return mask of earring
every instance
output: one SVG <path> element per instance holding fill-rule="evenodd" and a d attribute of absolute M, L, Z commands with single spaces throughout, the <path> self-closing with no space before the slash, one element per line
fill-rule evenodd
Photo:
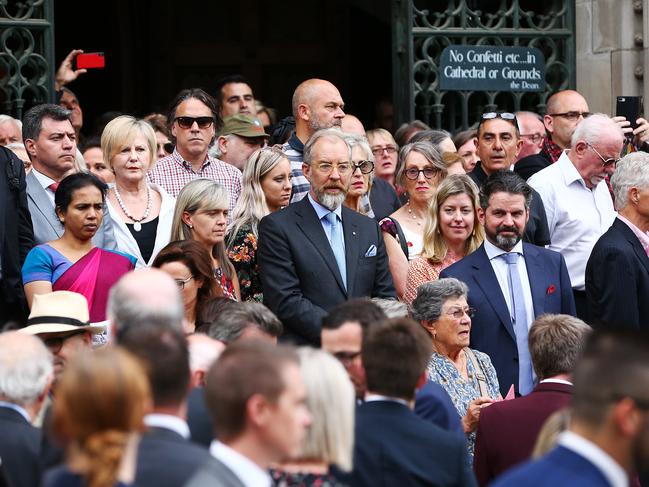
<path fill-rule="evenodd" d="M 190 229 L 193 229 L 193 225 L 190 224 L 188 225 Z"/>

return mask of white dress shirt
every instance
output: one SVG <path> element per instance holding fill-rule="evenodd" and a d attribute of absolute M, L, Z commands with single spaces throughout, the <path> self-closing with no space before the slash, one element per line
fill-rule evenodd
<path fill-rule="evenodd" d="M 53 206 L 55 205 L 55 199 L 54 192 L 48 188 L 50 185 L 56 182 L 56 181 L 45 175 L 36 170 L 37 169 L 32 168 L 33 173 L 39 183 L 45 191 Z"/>
<path fill-rule="evenodd" d="M 621 466 L 612 459 L 608 454 L 595 444 L 579 435 L 570 431 L 565 431 L 559 435 L 557 443 L 583 457 L 600 470 L 609 483 L 611 487 L 629 487 L 629 479 L 627 474 Z"/>
<path fill-rule="evenodd" d="M 210 446 L 210 452 L 213 457 L 220 461 L 232 471 L 246 487 L 271 487 L 271 478 L 267 471 L 263 470 L 255 463 L 246 457 L 218 440 L 213 440 Z"/>
<path fill-rule="evenodd" d="M 165 414 L 154 413 L 145 415 L 144 420 L 144 424 L 149 427 L 153 427 L 164 428 L 175 432 L 187 440 L 190 439 L 190 430 L 186 422 L 182 419 L 176 416 Z"/>
<path fill-rule="evenodd" d="M 545 209 L 552 243 L 547 248 L 559 252 L 564 256 L 573 288 L 579 290 L 585 290 L 585 270 L 588 259 L 596 242 L 608 229 L 614 221 L 616 214 L 606 182 L 602 181 L 592 190 L 587 187 L 583 179 L 569 158 L 567 152 L 563 152 L 557 162 L 533 175 L 527 182 L 541 195 Z"/>

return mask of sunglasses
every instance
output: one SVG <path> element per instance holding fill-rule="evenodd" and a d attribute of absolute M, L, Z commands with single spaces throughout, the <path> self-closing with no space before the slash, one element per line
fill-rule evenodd
<path fill-rule="evenodd" d="M 352 174 L 358 169 L 360 170 L 362 174 L 367 174 L 371 173 L 374 168 L 374 163 L 371 161 L 367 160 L 363 160 L 358 162 L 353 162 L 352 165 L 353 167 Z"/>
<path fill-rule="evenodd" d="M 518 123 L 515 114 L 508 112 L 487 112 L 482 114 L 479 126 L 481 125 L 483 121 L 499 118 L 508 122 L 512 123 L 519 132 L 520 132 Z"/>
<path fill-rule="evenodd" d="M 214 118 L 209 116 L 196 117 L 180 116 L 173 119 L 179 126 L 184 129 L 190 129 L 195 122 L 199 129 L 204 129 L 208 128 L 214 124 Z"/>

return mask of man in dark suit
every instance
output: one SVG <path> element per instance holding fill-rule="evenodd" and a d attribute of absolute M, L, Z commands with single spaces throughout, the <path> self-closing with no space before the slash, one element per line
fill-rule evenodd
<path fill-rule="evenodd" d="M 634 152 L 624 157 L 618 164 L 611 180 L 615 196 L 615 204 L 618 214 L 612 225 L 600 238 L 595 245 L 587 262 L 585 279 L 588 304 L 593 324 L 628 327 L 638 329 L 649 330 L 649 258 L 647 252 L 649 248 L 649 191 L 646 183 L 649 167 L 649 154 L 642 152 Z"/>
<path fill-rule="evenodd" d="M 31 422 L 40 410 L 51 385 L 53 370 L 52 359 L 45 346 L 38 338 L 17 332 L 0 333 L 0 432 L 0 457 L 3 468 L 11 486 L 16 487 L 32 487 L 40 484 L 41 470 L 40 459 L 42 434 L 40 430 L 32 426 Z"/>
<path fill-rule="evenodd" d="M 486 240 L 476 251 L 443 271 L 439 277 L 456 277 L 469 286 L 468 304 L 476 310 L 471 329 L 471 347 L 489 354 L 497 373 L 503 398 L 513 384 L 518 394 L 526 394 L 532 391 L 534 384 L 533 372 L 527 341 L 528 329 L 536 317 L 546 313 L 558 313 L 574 315 L 575 308 L 570 281 L 563 257 L 558 253 L 539 247 L 521 242 L 528 218 L 532 192 L 530 186 L 517 175 L 509 171 L 501 171 L 492 175 L 481 188 L 478 215 L 485 228 Z"/>
<path fill-rule="evenodd" d="M 25 173 L 23 164 L 12 151 L 2 147 L 0 151 L 0 321 L 0 328 L 9 320 L 16 320 L 21 322 L 26 318 L 27 307 L 21 275 L 21 268 L 27 254 L 34 245 L 34 238 L 32 225 L 26 197 Z"/>
<path fill-rule="evenodd" d="M 259 225 L 258 256 L 265 303 L 285 325 L 285 338 L 301 344 L 319 345 L 322 319 L 330 308 L 352 297 L 376 297 L 389 298 L 395 295 L 382 236 L 377 222 L 342 205 L 349 187 L 352 173 L 356 169 L 350 161 L 350 151 L 342 133 L 334 128 L 317 131 L 307 142 L 304 152 L 303 173 L 310 183 L 310 192 L 306 198 L 264 218 Z"/>
<path fill-rule="evenodd" d="M 152 322 L 143 322 L 135 326 L 126 328 L 119 336 L 118 343 L 139 358 L 145 363 L 153 399 L 152 413 L 145 415 L 144 422 L 148 429 L 142 436 L 138 449 L 135 483 L 142 487 L 176 487 L 184 484 L 202 465 L 209 457 L 207 450 L 189 441 L 190 431 L 186 422 L 187 396 L 190 386 L 190 369 L 187 342 L 182 332 L 175 329 L 162 327 Z"/>
<path fill-rule="evenodd" d="M 572 391 L 571 376 L 591 328 L 578 318 L 566 315 L 545 314 L 534 321 L 529 333 L 529 348 L 535 372 L 540 381 L 531 394 L 508 401 L 497 402 L 481 411 L 477 432 L 474 461 L 474 468 L 479 484 L 484 487 L 509 468 L 530 458 L 539 432 L 547 418 L 555 412 L 569 405 Z"/>
<path fill-rule="evenodd" d="M 625 333 L 595 333 L 590 337 L 573 375 L 574 386 L 571 407 L 571 417 L 569 429 L 558 436 L 556 448 L 540 459 L 515 468 L 506 473 L 493 483 L 492 487 L 546 487 L 568 486 L 575 487 L 606 487 L 630 485 L 630 477 L 647 470 L 649 463 L 649 451 L 646 446 L 649 439 L 648 417 L 649 399 L 649 341 L 645 335 L 625 330 Z"/>
<path fill-rule="evenodd" d="M 412 410 L 416 388 L 426 381 L 426 365 L 431 355 L 431 340 L 417 323 L 407 319 L 388 320 L 369 332 L 364 343 L 362 356 L 367 378 L 368 393 L 365 402 L 357 409 L 354 448 L 354 470 L 342 478 L 343 482 L 355 486 L 470 486 L 475 485 L 475 479 L 467 461 L 466 443 L 455 434 L 444 430 L 416 416 Z"/>
<path fill-rule="evenodd" d="M 55 212 L 54 195 L 61 180 L 74 169 L 74 160 L 77 153 L 76 136 L 70 120 L 71 112 L 57 105 L 43 104 L 31 108 L 25 115 L 23 121 L 23 136 L 25 147 L 34 168 L 26 178 L 28 203 L 33 225 L 35 244 L 41 244 L 60 238 L 64 230 Z M 101 226 L 93 238 L 94 243 L 98 248 L 115 249 L 116 245 L 111 220 L 104 211 L 105 216 Z"/>

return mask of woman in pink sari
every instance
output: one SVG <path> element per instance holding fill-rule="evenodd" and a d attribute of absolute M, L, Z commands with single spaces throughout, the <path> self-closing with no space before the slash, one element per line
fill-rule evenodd
<path fill-rule="evenodd" d="M 61 290 L 73 291 L 85 296 L 88 302 L 91 323 L 106 320 L 106 308 L 108 293 L 113 284 L 124 274 L 135 268 L 136 258 L 128 254 L 96 248 L 91 240 L 102 223 L 106 189 L 106 185 L 93 175 L 86 173 L 77 173 L 69 176 L 61 181 L 55 195 L 55 207 L 57 215 L 64 227 L 64 232 L 61 238 L 35 247 L 29 252 L 22 269 L 25 292 L 30 307 L 34 295 Z"/>

